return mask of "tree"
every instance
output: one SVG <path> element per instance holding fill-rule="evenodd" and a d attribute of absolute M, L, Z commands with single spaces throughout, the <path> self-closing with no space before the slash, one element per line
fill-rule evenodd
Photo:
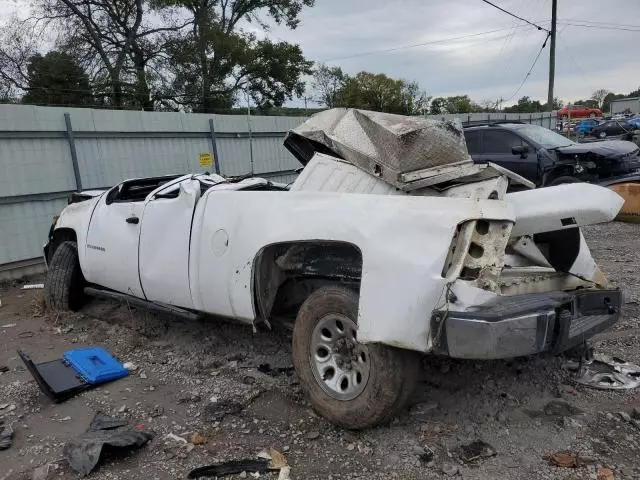
<path fill-rule="evenodd" d="M 281 106 L 285 101 L 303 93 L 305 87 L 300 77 L 311 73 L 312 62 L 305 59 L 299 46 L 284 42 L 273 42 L 268 39 L 258 40 L 254 34 L 244 31 L 243 22 L 255 22 L 265 30 L 269 30 L 268 21 L 284 25 L 292 29 L 296 28 L 299 22 L 299 15 L 303 8 L 314 4 L 314 0 L 245 0 L 241 1 L 213 0 L 156 0 L 155 5 L 161 7 L 177 7 L 179 15 L 187 18 L 191 29 L 183 36 L 174 40 L 169 47 L 173 77 L 171 88 L 175 93 L 175 101 L 195 111 L 208 112 L 232 106 L 243 92 L 260 108 L 267 109 L 273 106 Z"/>
<path fill-rule="evenodd" d="M 517 104 L 510 107 L 504 108 L 504 112 L 511 113 L 521 113 L 540 112 L 545 111 L 545 107 L 537 100 L 532 100 L 527 96 L 523 96 L 518 100 Z"/>
<path fill-rule="evenodd" d="M 467 95 L 458 95 L 460 96 L 439 97 L 432 100 L 430 108 L 430 113 L 434 115 L 443 114 L 470 113 L 477 112 L 484 110 L 481 106 L 471 101 L 470 97 Z"/>
<path fill-rule="evenodd" d="M 432 100 L 430 106 L 429 113 L 432 115 L 437 115 L 449 113 L 447 111 L 447 102 L 446 98 L 441 97 L 437 97 Z"/>
<path fill-rule="evenodd" d="M 98 101 L 104 105 L 120 107 L 131 106 L 148 110 L 153 109 L 150 87 L 150 63 L 155 59 L 161 59 L 168 39 L 165 34 L 178 31 L 187 24 L 181 23 L 162 9 L 151 4 L 149 0 L 36 0 L 34 21 L 51 29 L 58 33 L 57 44 L 59 48 L 79 59 L 91 74 Z M 160 18 L 150 19 L 152 12 Z"/>
<path fill-rule="evenodd" d="M 345 75 L 340 67 L 330 67 L 325 64 L 319 64 L 313 72 L 313 79 L 312 86 L 316 102 L 329 108 L 333 108 L 341 105 L 340 93 L 348 77 Z"/>
<path fill-rule="evenodd" d="M 28 83 L 26 87 L 26 93 L 22 98 L 22 103 L 29 104 L 80 106 L 92 104 L 92 95 L 88 76 L 84 71 L 70 55 L 52 50 L 44 56 L 37 54 L 31 57 L 27 69 Z"/>
<path fill-rule="evenodd" d="M 593 92 L 590 99 L 596 102 L 596 106 L 601 109 L 603 108 L 604 99 L 608 96 L 607 95 L 612 92 L 602 88 L 598 89 Z"/>
<path fill-rule="evenodd" d="M 490 99 L 485 99 L 480 102 L 479 107 L 480 107 L 482 112 L 496 112 L 499 110 L 499 106 L 501 102 L 501 99 L 492 100 Z"/>
<path fill-rule="evenodd" d="M 426 113 L 429 99 L 416 83 L 400 79 L 393 79 L 383 74 L 376 74 L 363 71 L 352 77 L 346 77 L 344 83 L 337 96 L 340 106 L 345 107 L 408 115 L 422 114 Z"/>

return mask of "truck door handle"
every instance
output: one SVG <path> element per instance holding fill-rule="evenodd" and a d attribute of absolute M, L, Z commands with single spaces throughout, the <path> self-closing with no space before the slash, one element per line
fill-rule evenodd
<path fill-rule="evenodd" d="M 139 218 L 136 216 L 135 215 L 128 217 L 126 220 L 127 223 L 132 224 L 138 224 L 139 222 Z"/>

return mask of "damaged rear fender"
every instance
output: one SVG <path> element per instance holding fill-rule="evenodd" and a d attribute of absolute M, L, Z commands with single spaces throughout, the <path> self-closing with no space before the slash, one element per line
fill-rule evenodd
<path fill-rule="evenodd" d="M 281 258 L 285 253 L 273 249 L 275 245 L 312 243 L 351 246 L 362 254 L 359 304 L 358 337 L 361 342 L 377 342 L 424 352 L 430 349 L 430 317 L 441 299 L 447 281 L 441 274 L 458 224 L 477 219 L 487 219 L 514 222 L 512 208 L 504 201 L 455 198 L 302 192 L 238 192 L 209 190 L 196 207 L 191 248 L 192 256 L 190 276 L 195 309 L 209 313 L 236 318 L 251 323 L 264 316 L 274 302 L 273 291 L 285 278 L 272 277 L 273 263 L 280 259 L 279 271 L 288 264 Z M 356 280 L 356 273 L 343 270 L 321 275 L 337 278 L 342 282 Z M 306 260 L 316 260 L 307 250 Z"/>

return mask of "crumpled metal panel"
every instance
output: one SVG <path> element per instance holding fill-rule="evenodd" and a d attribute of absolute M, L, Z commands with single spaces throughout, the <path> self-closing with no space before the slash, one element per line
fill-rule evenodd
<path fill-rule="evenodd" d="M 399 175 L 409 172 L 462 162 L 473 164 L 467 150 L 461 125 L 450 121 L 443 121 L 362 110 L 341 108 L 329 110 L 316 114 L 290 133 L 285 144 L 304 165 L 309 161 L 311 152 L 331 153 L 367 172 L 380 177 L 398 187 L 403 185 Z"/>

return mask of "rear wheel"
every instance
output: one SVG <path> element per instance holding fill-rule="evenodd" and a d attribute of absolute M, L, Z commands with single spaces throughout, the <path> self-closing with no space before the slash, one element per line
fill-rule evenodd
<path fill-rule="evenodd" d="M 360 344 L 357 339 L 358 294 L 344 287 L 333 286 L 320 288 L 310 295 L 301 307 L 296 320 L 293 337 L 293 362 L 302 385 L 316 411 L 332 422 L 345 428 L 358 429 L 374 426 L 390 420 L 406 403 L 415 385 L 419 366 L 419 359 L 415 353 L 378 344 Z"/>
<path fill-rule="evenodd" d="M 48 308 L 55 311 L 59 311 L 70 310 L 75 311 L 81 308 L 84 301 L 84 278 L 82 274 L 79 262 L 76 242 L 66 241 L 59 245 L 53 254 L 47 274 L 45 286 L 45 300 Z"/>
<path fill-rule="evenodd" d="M 595 118 L 597 116 L 595 112 L 591 112 L 589 115 L 590 118 Z"/>
<path fill-rule="evenodd" d="M 604 130 L 597 135 L 601 138 L 606 138 L 607 136 L 607 134 Z"/>

